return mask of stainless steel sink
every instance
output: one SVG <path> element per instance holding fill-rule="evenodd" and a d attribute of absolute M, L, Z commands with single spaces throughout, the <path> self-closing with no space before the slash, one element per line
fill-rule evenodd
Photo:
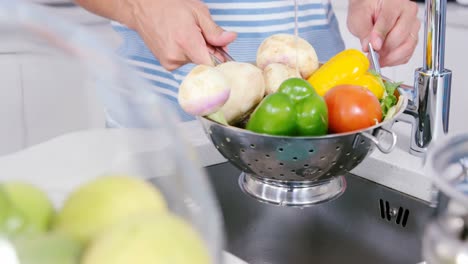
<path fill-rule="evenodd" d="M 421 201 L 351 174 L 346 175 L 348 184 L 346 192 L 339 198 L 331 202 L 305 208 L 280 207 L 259 202 L 243 193 L 238 186 L 238 177 L 241 172 L 229 163 L 206 167 L 220 204 L 224 217 L 227 240 L 226 249 L 251 264 L 267 264 L 356 263 L 375 263 L 384 264 L 389 263 L 408 264 L 421 262 L 421 237 L 424 225 L 434 210 L 429 205 Z"/>

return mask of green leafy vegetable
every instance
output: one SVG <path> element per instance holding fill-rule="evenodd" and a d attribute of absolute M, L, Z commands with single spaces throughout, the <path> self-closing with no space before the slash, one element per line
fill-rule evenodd
<path fill-rule="evenodd" d="M 386 81 L 385 83 L 384 81 L 385 91 L 384 96 L 381 100 L 381 104 L 383 115 L 385 118 L 389 110 L 390 109 L 397 104 L 398 100 L 396 96 L 394 95 L 395 91 L 402 83 L 403 82 L 396 82 Z"/>
<path fill-rule="evenodd" d="M 387 95 L 389 96 L 385 96 L 381 101 L 381 105 L 384 116 L 385 116 L 389 109 L 397 103 L 397 99 L 396 96 L 392 95 Z"/>
<path fill-rule="evenodd" d="M 375 70 L 373 69 L 369 69 L 368 72 L 373 75 L 380 78 L 381 82 L 382 80 L 381 75 Z"/>
<path fill-rule="evenodd" d="M 374 70 L 372 68 L 369 72 L 374 75 L 380 78 L 380 79 L 384 85 L 385 89 L 384 95 L 380 101 L 381 106 L 383 115 L 384 119 L 385 118 L 390 109 L 396 105 L 398 101 L 398 98 L 394 95 L 395 91 L 403 82 L 393 82 L 389 80 L 387 80 L 383 81 L 381 75 Z"/>
<path fill-rule="evenodd" d="M 385 89 L 388 95 L 394 95 L 395 91 L 403 82 L 395 82 L 388 81 L 384 82 Z"/>

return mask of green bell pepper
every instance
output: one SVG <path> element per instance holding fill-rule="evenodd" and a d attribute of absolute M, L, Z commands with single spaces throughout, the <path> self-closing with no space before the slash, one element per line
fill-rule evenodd
<path fill-rule="evenodd" d="M 317 94 L 311 85 L 305 80 L 298 78 L 290 78 L 282 83 L 278 91 L 265 97 L 252 114 L 246 128 L 254 132 L 273 135 L 294 136 L 317 136 L 326 134 L 328 129 L 328 113 L 327 106 L 323 98 Z"/>
<path fill-rule="evenodd" d="M 298 135 L 305 136 L 318 136 L 326 134 L 328 130 L 328 109 L 326 104 L 323 98 L 318 95 L 307 97 L 300 101 L 296 104 L 296 108 L 297 118 L 296 117 L 297 131 Z"/>
<path fill-rule="evenodd" d="M 264 98 L 252 114 L 246 128 L 254 132 L 275 135 L 291 135 L 295 134 L 296 126 L 295 124 L 296 114 L 294 103 L 287 95 L 280 93 L 273 93 Z"/>

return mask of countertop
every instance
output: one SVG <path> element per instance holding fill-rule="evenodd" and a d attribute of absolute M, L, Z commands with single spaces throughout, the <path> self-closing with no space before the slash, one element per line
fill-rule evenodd
<path fill-rule="evenodd" d="M 154 150 L 156 148 L 164 148 L 167 140 L 144 139 L 150 134 L 132 130 L 120 129 L 96 129 L 69 133 L 8 155 L 0 156 L 0 181 L 13 180 L 24 180 L 47 192 L 56 207 L 62 204 L 66 196 L 78 186 L 97 176 L 121 168 L 119 164 L 120 158 L 134 152 Z M 228 252 L 224 252 L 224 264 L 248 264 Z M 208 153 L 204 148 L 208 147 L 208 142 L 195 138 L 191 141 L 197 150 Z M 219 157 L 209 155 L 206 159 L 201 160 L 205 165 L 220 162 Z M 125 161 L 123 166 L 127 169 Z"/>

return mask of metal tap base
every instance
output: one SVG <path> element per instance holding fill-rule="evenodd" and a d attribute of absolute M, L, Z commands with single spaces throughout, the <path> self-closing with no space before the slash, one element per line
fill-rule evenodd
<path fill-rule="evenodd" d="M 444 71 L 436 73 L 427 71 L 422 68 L 415 70 L 415 89 L 399 89 L 400 93 L 407 95 L 411 100 L 404 114 L 399 117 L 397 120 L 412 124 L 412 137 L 410 147 L 410 154 L 417 156 L 425 156 L 430 143 L 445 136 L 448 132 L 449 126 L 451 81 L 452 77 L 452 71 L 445 69 Z"/>
<path fill-rule="evenodd" d="M 418 102 L 419 102 L 418 112 L 414 134 L 415 137 L 411 145 L 411 150 L 416 153 L 421 152 L 425 152 L 430 142 L 443 136 L 448 133 L 449 125 L 450 91 L 452 72 L 448 70 L 438 73 L 427 72 L 421 68 L 416 71 L 415 80 L 419 94 Z"/>
<path fill-rule="evenodd" d="M 449 126 L 450 92 L 451 88 L 451 71 L 444 68 L 445 51 L 446 19 L 446 12 L 447 0 L 426 0 L 424 24 L 424 41 L 423 66 L 415 71 L 415 78 L 412 102 L 403 121 L 410 122 L 413 126 L 413 130 L 410 149 L 411 154 L 424 157 L 430 144 L 447 134 Z"/>
<path fill-rule="evenodd" d="M 333 177 L 324 181 L 307 184 L 308 183 L 297 183 L 285 182 L 262 179 L 251 174 L 242 173 L 239 177 L 239 184 L 243 192 L 259 201 L 280 206 L 299 207 L 306 207 L 330 201 L 339 197 L 346 191 L 346 181 L 344 176 Z"/>

